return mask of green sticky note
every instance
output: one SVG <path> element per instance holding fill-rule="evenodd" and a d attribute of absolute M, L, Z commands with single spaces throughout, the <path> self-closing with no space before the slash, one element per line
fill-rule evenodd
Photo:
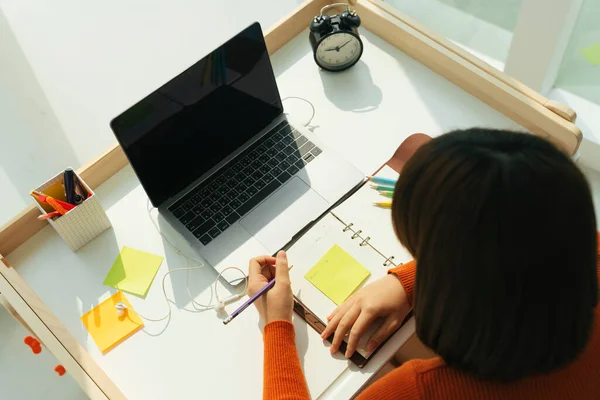
<path fill-rule="evenodd" d="M 361 264 L 349 254 L 336 244 L 306 273 L 305 278 L 337 305 L 341 305 L 361 284 L 370 274 L 370 271 Z"/>
<path fill-rule="evenodd" d="M 150 287 L 163 260 L 163 257 L 139 250 L 124 246 L 118 256 L 104 281 L 105 285 L 145 298 Z"/>
<path fill-rule="evenodd" d="M 600 64 L 600 44 L 596 43 L 588 47 L 584 48 L 580 51 L 581 53 L 589 63 L 595 66 Z"/>

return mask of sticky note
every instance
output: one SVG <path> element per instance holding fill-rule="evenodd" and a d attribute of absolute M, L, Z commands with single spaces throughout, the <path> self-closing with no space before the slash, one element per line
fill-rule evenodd
<path fill-rule="evenodd" d="M 581 49 L 581 53 L 589 63 L 595 66 L 600 64 L 600 44 L 596 43 L 588 47 Z"/>
<path fill-rule="evenodd" d="M 81 318 L 81 320 L 100 350 L 105 353 L 142 328 L 144 324 L 141 319 L 136 313 L 126 310 L 122 316 L 117 315 L 116 305 L 119 301 L 125 303 L 128 308 L 132 308 L 129 302 L 122 291 L 121 290 L 86 313 Z"/>
<path fill-rule="evenodd" d="M 163 260 L 163 257 L 124 246 L 105 279 L 104 284 L 127 292 L 145 298 L 150 287 Z"/>
<path fill-rule="evenodd" d="M 337 305 L 339 305 L 345 301 L 370 274 L 370 271 L 361 264 L 349 254 L 336 244 L 306 273 L 305 278 Z"/>

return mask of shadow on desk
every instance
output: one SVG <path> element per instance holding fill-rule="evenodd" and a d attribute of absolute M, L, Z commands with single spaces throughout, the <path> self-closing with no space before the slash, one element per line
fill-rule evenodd
<path fill-rule="evenodd" d="M 114 229 L 110 228 L 101 234 L 92 241 L 71 255 L 79 260 L 77 263 L 67 262 L 58 262 L 53 265 L 53 268 L 63 268 L 60 264 L 64 264 L 64 270 L 56 272 L 69 277 L 69 282 L 76 283 L 72 286 L 73 294 L 79 302 L 67 301 L 62 304 L 73 304 L 76 308 L 73 313 L 80 315 L 92 309 L 98 305 L 108 296 L 107 293 L 113 294 L 116 290 L 104 285 L 103 283 L 112 264 L 107 264 L 106 258 L 98 255 L 99 253 L 110 254 L 116 258 L 121 249 L 118 243 Z M 81 333 L 84 341 L 88 334 L 87 330 L 83 324 L 79 324 Z M 77 282 L 85 282 L 85 290 L 78 290 Z M 62 291 L 58 290 L 56 295 L 62 295 Z M 74 265 L 77 267 L 68 267 Z"/>
<path fill-rule="evenodd" d="M 360 59 L 355 65 L 346 71 L 338 72 L 332 72 L 321 70 L 320 75 L 325 95 L 331 103 L 341 110 L 358 113 L 369 112 L 378 108 L 381 103 L 383 98 L 381 89 L 374 83 L 368 66 Z"/>
<path fill-rule="evenodd" d="M 108 210 L 141 185 L 133 169 L 130 164 L 128 164 L 115 174 L 112 179 L 109 179 L 102 184 L 102 191 L 101 204 L 104 210 Z"/>
<path fill-rule="evenodd" d="M 428 68 L 424 68 L 423 64 L 404 53 L 399 51 L 392 45 L 380 37 L 367 31 L 362 31 L 363 41 L 367 41 L 395 60 L 399 68 L 396 73 L 400 73 L 397 79 L 405 79 L 404 88 L 398 88 L 407 92 L 400 93 L 396 100 L 396 117 L 400 121 L 405 120 L 409 121 L 418 113 L 433 120 L 435 124 L 429 124 L 427 133 L 435 136 L 453 129 L 463 129 L 475 126 L 511 129 L 524 129 L 513 121 L 506 118 L 501 113 L 489 106 L 444 77 Z M 426 126 L 426 120 L 418 125 L 420 130 Z M 376 76 L 378 82 L 383 82 L 378 79 L 393 79 L 382 76 Z M 482 121 L 481 115 L 485 116 L 485 120 Z"/>
<path fill-rule="evenodd" d="M 196 267 L 200 263 L 187 258 L 192 257 L 200 261 L 204 261 L 205 267 L 187 271 L 175 271 L 166 278 L 165 287 L 171 286 L 173 295 L 172 302 L 177 308 L 195 312 L 202 312 L 207 311 L 195 306 L 192 302 L 192 297 L 197 303 L 209 305 L 211 302 L 211 293 L 214 297 L 214 292 L 210 287 L 218 277 L 218 273 L 191 248 L 187 243 L 161 215 L 157 216 L 159 230 L 162 234 L 161 238 L 163 243 L 164 253 L 170 271 L 180 268 L 191 267 Z M 163 274 L 159 273 L 156 278 L 162 285 Z M 174 244 L 184 256 L 179 254 L 177 251 L 169 242 Z M 228 291 L 236 290 L 228 287 L 227 283 L 222 281 Z M 220 292 L 220 297 L 226 297 L 230 294 Z"/>

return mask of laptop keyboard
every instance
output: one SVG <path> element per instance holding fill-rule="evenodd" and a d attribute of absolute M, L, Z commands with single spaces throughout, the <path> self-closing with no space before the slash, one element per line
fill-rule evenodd
<path fill-rule="evenodd" d="M 184 197 L 168 208 L 202 244 L 206 245 L 259 204 L 307 164 L 321 154 L 322 150 L 284 121 L 272 129 L 259 140 L 227 164 L 207 180 L 203 182 Z"/>

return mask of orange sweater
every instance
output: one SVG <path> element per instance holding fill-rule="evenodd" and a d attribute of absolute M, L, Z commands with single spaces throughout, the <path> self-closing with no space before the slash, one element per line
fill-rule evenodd
<path fill-rule="evenodd" d="M 465 373 L 449 367 L 438 357 L 426 360 L 411 360 L 374 383 L 358 396 L 358 400 L 417 399 L 521 399 L 525 400 L 546 399 L 600 399 L 600 306 L 595 312 L 595 324 L 590 341 L 581 356 L 567 367 L 547 375 L 527 378 L 517 382 L 508 384 L 480 381 Z M 266 326 L 264 332 L 265 351 L 263 399 L 309 399 L 308 391 L 296 350 L 293 324 L 286 321 L 273 321 Z M 400 279 L 412 303 L 416 270 L 414 261 L 390 271 Z M 598 270 L 600 276 L 600 236 Z"/>

